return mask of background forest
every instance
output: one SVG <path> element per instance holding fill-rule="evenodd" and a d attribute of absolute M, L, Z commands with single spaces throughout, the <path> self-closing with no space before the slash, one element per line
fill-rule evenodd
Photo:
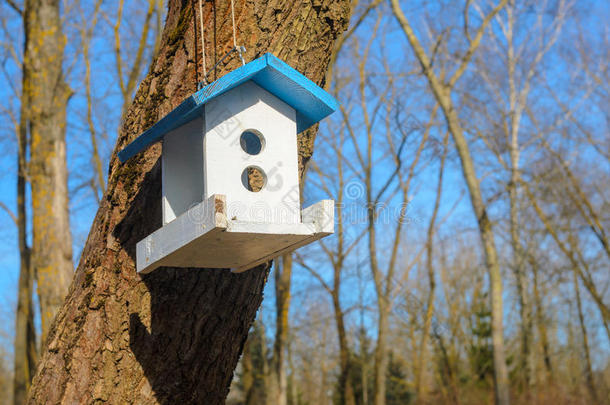
<path fill-rule="evenodd" d="M 265 297 L 237 367 L 227 404 L 460 404 L 511 403 L 564 404 L 610 404 L 610 25 L 610 3 L 590 0 L 498 1 L 442 1 L 353 0 L 350 27 L 337 42 L 325 85 L 342 107 L 320 125 L 304 183 L 303 204 L 332 197 L 337 203 L 335 235 L 275 261 L 265 291 Z M 121 118 L 158 47 L 165 9 L 163 0 L 63 1 L 57 24 L 66 37 L 58 75 L 65 83 L 65 140 L 69 228 L 59 231 L 67 268 L 78 262 L 105 186 L 107 169 Z M 30 248 L 38 244 L 36 227 L 66 222 L 41 206 L 39 159 L 55 154 L 38 150 L 35 124 L 23 125 L 24 113 L 33 118 L 32 76 L 24 46 L 24 5 L 20 1 L 0 0 L 0 149 L 0 267 L 0 403 L 21 403 L 53 313 L 53 293 L 44 284 L 62 275 L 31 273 L 29 264 L 42 261 Z"/>

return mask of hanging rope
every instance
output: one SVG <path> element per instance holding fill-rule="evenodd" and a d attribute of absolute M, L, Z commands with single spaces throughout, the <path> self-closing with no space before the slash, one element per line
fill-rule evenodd
<path fill-rule="evenodd" d="M 234 0 L 230 0 L 231 6 L 232 22 L 233 34 L 233 40 L 234 50 L 237 50 L 240 59 L 242 63 L 242 66 L 245 65 L 245 61 L 243 56 L 243 52 L 245 52 L 245 47 L 241 46 L 238 47 L 236 37 L 236 28 L 234 10 Z"/>
<path fill-rule="evenodd" d="M 214 72 L 220 63 L 221 63 L 230 55 L 234 52 L 237 52 L 243 67 L 246 64 L 243 55 L 247 49 L 243 46 L 237 46 L 237 40 L 234 7 L 234 0 L 230 0 L 233 38 L 233 48 L 226 53 L 212 68 L 209 72 Z M 208 73 L 206 69 L 205 44 L 204 35 L 204 30 L 203 11 L 202 0 L 199 0 L 199 14 L 202 50 L 203 77 L 202 81 L 198 83 L 198 90 L 209 84 L 207 79 Z"/>
<path fill-rule="evenodd" d="M 231 5 L 232 22 L 233 34 L 233 42 L 234 48 L 237 48 L 236 34 L 236 30 L 234 12 L 234 1 L 232 0 L 230 1 Z"/>
<path fill-rule="evenodd" d="M 204 83 L 206 80 L 207 74 L 206 67 L 205 46 L 204 34 L 204 30 L 203 13 L 202 0 L 199 0 L 199 11 L 200 27 L 201 35 L 202 57 L 203 73 Z"/>

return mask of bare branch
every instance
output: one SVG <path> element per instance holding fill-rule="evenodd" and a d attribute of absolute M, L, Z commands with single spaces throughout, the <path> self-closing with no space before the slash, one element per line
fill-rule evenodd
<path fill-rule="evenodd" d="M 15 225 L 18 225 L 18 220 L 16 216 L 10 208 L 4 203 L 0 201 L 0 208 L 4 210 L 11 218 Z"/>
<path fill-rule="evenodd" d="M 297 264 L 301 266 L 309 272 L 315 278 L 316 278 L 321 285 L 328 293 L 332 295 L 332 291 L 330 287 L 315 270 L 306 264 L 301 255 L 296 252 L 295 253 L 295 260 Z"/>
<path fill-rule="evenodd" d="M 452 88 L 464 72 L 469 63 L 474 53 L 480 44 L 482 38 L 485 30 L 494 17 L 501 9 L 505 7 L 509 0 L 501 0 L 498 4 L 484 19 L 477 31 L 473 40 L 471 41 L 468 49 L 462 58 L 462 61 L 460 65 L 449 80 L 448 87 Z M 392 0 L 393 2 L 398 0 Z"/>
<path fill-rule="evenodd" d="M 81 29 L 81 36 L 83 56 L 85 67 L 85 83 L 86 101 L 87 105 L 86 110 L 87 122 L 89 130 L 92 150 L 92 156 L 91 158 L 96 176 L 96 181 L 91 181 L 91 185 L 98 202 L 105 191 L 104 173 L 101 159 L 98 148 L 96 129 L 93 119 L 93 101 L 91 85 L 91 64 L 89 52 L 89 48 L 93 32 L 97 24 L 100 8 L 103 0 L 97 0 L 95 4 L 93 14 L 89 22 L 83 17 L 83 21 Z M 89 24 L 88 28 L 85 27 Z"/>
<path fill-rule="evenodd" d="M 332 54 L 327 73 L 326 80 L 327 85 L 329 85 L 331 81 L 334 66 L 336 62 L 337 56 L 347 41 L 356 31 L 371 11 L 375 9 L 381 2 L 383 0 L 375 0 L 369 3 L 365 9 L 360 15 L 352 24 L 348 31 L 341 36 L 337 39 L 335 47 Z"/>
<path fill-rule="evenodd" d="M 8 5 L 21 16 L 23 16 L 23 10 L 12 0 L 5 0 Z"/>
<path fill-rule="evenodd" d="M 469 19 L 468 15 L 470 3 L 471 3 L 471 0 L 466 0 L 466 3 L 464 7 L 463 17 L 464 21 L 464 34 L 467 39 L 470 44 L 472 41 L 469 30 Z"/>

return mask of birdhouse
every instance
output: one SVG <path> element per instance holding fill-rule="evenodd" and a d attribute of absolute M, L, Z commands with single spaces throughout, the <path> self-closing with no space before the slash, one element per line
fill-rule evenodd
<path fill-rule="evenodd" d="M 193 94 L 167 115 L 124 148 L 118 155 L 122 163 L 157 141 L 162 141 L 162 227 L 136 244 L 137 272 L 147 273 L 163 266 L 213 268 L 229 268 L 237 272 L 246 270 L 333 233 L 334 229 L 334 201 L 325 199 L 301 211 L 299 180 L 297 135 L 337 109 L 336 100 L 310 80 L 271 54 L 265 55 L 229 73 Z"/>

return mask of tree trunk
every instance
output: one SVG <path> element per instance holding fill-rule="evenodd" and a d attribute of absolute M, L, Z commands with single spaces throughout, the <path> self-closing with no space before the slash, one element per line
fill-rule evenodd
<path fill-rule="evenodd" d="M 374 356 L 375 360 L 374 365 L 374 392 L 373 405 L 386 405 L 386 376 L 388 365 L 387 338 L 389 311 L 389 304 L 386 299 L 386 297 L 379 297 L 378 300 L 379 311 L 377 339 Z"/>
<path fill-rule="evenodd" d="M 442 194 L 443 178 L 445 161 L 447 154 L 448 134 L 445 134 L 443 153 L 440 159 L 438 179 L 436 191 L 436 195 L 432 214 L 428 226 L 427 233 L 426 256 L 426 267 L 428 278 L 429 288 L 426 307 L 426 311 L 422 333 L 418 353 L 415 377 L 415 388 L 416 392 L 415 399 L 416 403 L 421 404 L 426 403 L 426 393 L 424 389 L 425 379 L 426 356 L 428 349 L 428 342 L 434 311 L 436 285 L 433 259 L 434 257 L 434 236 L 436 224 L 436 220 L 440 204 Z"/>
<path fill-rule="evenodd" d="M 254 383 L 254 375 L 255 371 L 253 367 L 252 357 L 252 353 L 251 340 L 247 339 L 244 345 L 242 358 L 241 362 L 242 368 L 242 373 L 241 378 L 243 398 L 243 403 L 247 405 L 253 404 L 251 400 L 253 391 Z"/>
<path fill-rule="evenodd" d="M 293 348 L 291 344 L 293 342 L 289 342 L 287 349 L 287 356 L 288 364 L 290 368 L 290 373 L 289 380 L 290 390 L 289 403 L 292 405 L 298 405 L 298 392 L 297 381 L 296 370 L 293 359 Z"/>
<path fill-rule="evenodd" d="M 361 398 L 356 400 L 357 403 L 364 405 L 369 405 L 369 388 L 368 375 L 369 371 L 368 367 L 369 357 L 368 348 L 367 331 L 364 325 L 364 310 L 362 288 L 359 295 L 360 311 L 360 323 L 358 336 L 359 344 L 359 352 L 360 372 Z M 358 268 L 358 278 L 362 277 Z"/>
<path fill-rule="evenodd" d="M 573 271 L 573 281 L 575 292 L 579 323 L 582 334 L 582 341 L 585 363 L 584 368 L 585 378 L 587 387 L 589 391 L 591 402 L 596 405 L 601 403 L 598 398 L 594 378 L 592 367 L 587 329 L 586 328 L 582 306 L 578 277 L 576 271 Z"/>
<path fill-rule="evenodd" d="M 476 176 L 473 162 L 468 145 L 466 141 L 456 113 L 451 107 L 450 97 L 448 95 L 440 105 L 446 104 L 444 109 L 450 131 L 453 137 L 461 161 L 463 174 L 468 187 L 472 206 L 477 218 L 480 236 L 484 250 L 490 285 L 491 315 L 493 358 L 495 402 L 498 405 L 506 405 L 510 404 L 509 393 L 509 384 L 508 371 L 506 363 L 503 329 L 503 310 L 502 281 L 492 227 L 481 192 L 479 182 Z"/>
<path fill-rule="evenodd" d="M 31 382 L 32 376 L 35 371 L 37 354 L 33 310 L 33 277 L 30 258 L 30 249 L 27 243 L 26 174 L 27 138 L 27 101 L 23 92 L 21 97 L 20 118 L 17 137 L 18 141 L 17 168 L 17 214 L 18 242 L 20 257 L 20 269 L 18 285 L 18 298 L 15 325 L 14 359 L 13 394 L 13 404 L 19 405 L 24 403 Z M 23 79 L 22 89 L 26 87 L 25 79 Z"/>
<path fill-rule="evenodd" d="M 60 0 L 26 0 L 24 11 L 25 42 L 24 63 L 24 78 L 26 98 L 28 105 L 28 120 L 30 131 L 30 174 L 32 206 L 32 250 L 31 259 L 37 283 L 40 306 L 42 330 L 41 342 L 43 346 L 51 324 L 63 302 L 73 276 L 72 246 L 69 222 L 65 133 L 66 125 L 66 108 L 71 92 L 64 80 L 62 62 L 66 39 L 61 30 Z"/>
<path fill-rule="evenodd" d="M 458 387 L 457 379 L 454 371 L 454 367 L 443 338 L 441 334 L 438 331 L 434 330 L 433 335 L 436 339 L 439 351 L 439 358 L 438 362 L 442 381 L 444 385 L 449 387 L 451 399 L 451 404 L 460 405 L 460 397 Z"/>
<path fill-rule="evenodd" d="M 339 403 L 343 405 L 355 405 L 355 398 L 351 378 L 351 366 L 350 351 L 348 343 L 343 310 L 342 311 L 339 295 L 341 265 L 336 265 L 334 270 L 335 274 L 334 288 L 332 291 L 332 300 L 333 304 L 335 321 L 337 328 L 339 348 L 339 363 L 340 367 L 339 382 L 339 391 L 340 399 Z"/>
<path fill-rule="evenodd" d="M 509 90 L 509 104 L 510 114 L 507 137 L 510 159 L 510 180 L 508 184 L 510 235 L 512 254 L 512 269 L 515 275 L 518 295 L 521 324 L 521 354 L 519 362 L 520 371 L 519 376 L 526 395 L 526 401 L 529 401 L 530 389 L 532 385 L 533 367 L 531 355 L 531 315 L 527 289 L 524 258 L 520 240 L 519 205 L 520 154 L 519 133 L 521 119 L 525 100 L 522 95 L 527 94 L 528 81 L 520 91 L 517 90 L 516 71 L 517 58 L 515 56 L 514 36 L 515 16 L 515 5 L 513 1 L 509 1 L 506 10 L 508 27 L 506 31 L 507 47 L 507 67 Z"/>
<path fill-rule="evenodd" d="M 351 366 L 352 362 L 345 323 L 345 314 L 341 305 L 341 294 L 342 274 L 344 266 L 344 259 L 345 255 L 344 246 L 345 237 L 343 219 L 343 204 L 344 198 L 343 194 L 344 184 L 342 159 L 337 159 L 337 164 L 339 181 L 339 185 L 336 196 L 337 200 L 337 207 L 336 209 L 338 221 L 336 225 L 337 249 L 337 260 L 330 260 L 333 264 L 333 287 L 328 289 L 330 293 L 333 305 L 334 315 L 337 332 L 339 347 L 339 361 L 340 365 L 339 378 L 339 403 L 342 405 L 355 405 L 356 401 L 351 376 Z"/>
<path fill-rule="evenodd" d="M 525 273 L 525 263 L 523 259 L 523 249 L 521 245 L 519 231 L 517 188 L 519 174 L 513 163 L 511 170 L 511 180 L 508 185 L 510 212 L 509 216 L 510 220 L 510 227 L 512 254 L 512 265 L 516 280 L 519 304 L 519 312 L 521 320 L 521 354 L 519 362 L 520 374 L 521 383 L 526 395 L 526 400 L 529 398 L 533 375 L 533 361 L 531 351 L 532 322 L 527 284 L 527 277 Z"/>
<path fill-rule="evenodd" d="M 275 279 L 276 305 L 276 329 L 274 345 L 273 364 L 275 368 L 276 388 L 276 400 L 273 404 L 280 405 L 286 405 L 287 401 L 287 379 L 285 355 L 287 342 L 288 330 L 288 317 L 290 301 L 290 293 L 292 266 L 292 254 L 287 254 L 282 256 L 281 265 L 279 260 L 276 264 Z"/>
<path fill-rule="evenodd" d="M 97 400 L 125 403 L 169 404 L 173 403 L 222 404 L 228 392 L 233 371 L 262 298 L 262 291 L 268 272 L 267 264 L 239 275 L 220 269 L 188 269 L 162 268 L 143 277 L 135 272 L 135 244 L 161 225 L 160 144 L 121 165 L 115 153 L 195 91 L 201 72 L 199 43 L 195 2 L 170 0 L 159 53 L 126 113 L 110 166 L 106 192 L 95 219 L 69 294 L 49 334 L 47 345 L 30 393 L 30 403 L 88 403 Z M 346 27 L 349 15 L 349 1 L 320 1 L 315 4 L 276 0 L 264 4 L 245 1 L 235 1 L 238 42 L 248 49 L 246 59 L 251 60 L 267 51 L 272 52 L 322 86 L 334 41 Z M 229 2 L 205 3 L 206 55 L 210 66 L 222 57 L 233 45 Z M 311 156 L 315 131 L 308 131 L 299 137 L 299 152 L 302 163 Z M 234 58 L 220 68 L 217 76 L 239 66 L 239 61 Z"/>
<path fill-rule="evenodd" d="M 538 285 L 538 265 L 535 259 L 531 256 L 530 263 L 532 268 L 534 301 L 536 308 L 536 321 L 541 344 L 543 352 L 543 357 L 546 375 L 545 382 L 547 384 L 553 384 L 553 370 L 551 361 L 550 348 L 545 318 L 543 314 L 544 309 L 541 296 Z"/>

